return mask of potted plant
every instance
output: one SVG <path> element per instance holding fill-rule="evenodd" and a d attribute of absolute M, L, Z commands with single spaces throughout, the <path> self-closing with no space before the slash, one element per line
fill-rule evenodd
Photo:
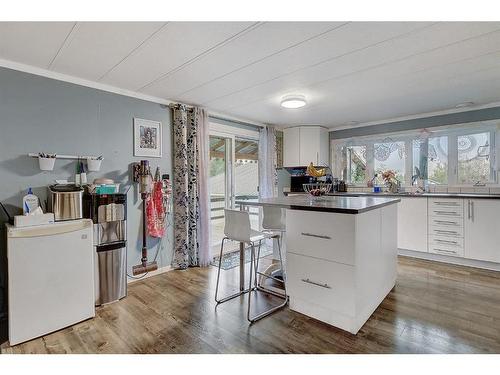
<path fill-rule="evenodd" d="M 397 193 L 399 190 L 400 184 L 401 183 L 397 180 L 395 171 L 391 170 L 387 170 L 383 172 L 382 173 L 382 177 L 386 185 L 391 193 Z"/>

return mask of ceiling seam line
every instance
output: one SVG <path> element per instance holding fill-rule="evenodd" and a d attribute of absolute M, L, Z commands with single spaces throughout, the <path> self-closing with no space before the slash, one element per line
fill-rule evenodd
<path fill-rule="evenodd" d="M 140 91 L 153 84 L 163 79 L 169 75 L 172 74 L 197 60 L 203 56 L 210 53 L 228 43 L 250 32 L 264 24 L 264 22 L 256 22 L 243 30 L 220 42 L 196 56 L 177 67 L 166 73 L 165 73 L 139 88 L 135 91 Z"/>
<path fill-rule="evenodd" d="M 247 64 L 236 69 L 230 72 L 228 72 L 218 77 L 199 85 L 194 87 L 179 94 L 179 96 L 183 95 L 193 90 L 197 89 L 236 72 L 263 61 L 278 54 L 282 53 L 288 50 L 296 47 L 304 43 L 306 43 L 316 38 L 323 36 L 328 33 L 332 32 L 352 22 L 346 22 L 342 24 L 306 39 L 287 47 L 273 53 L 262 58 Z"/>
<path fill-rule="evenodd" d="M 122 59 L 106 72 L 97 80 L 100 81 L 109 74 L 127 59 L 130 57 L 145 44 L 150 40 L 158 33 L 166 27 L 169 23 L 170 22 L 165 22 L 163 25 L 143 40 L 138 46 L 134 48 Z"/>
<path fill-rule="evenodd" d="M 400 37 L 404 37 L 415 32 L 423 30 L 431 27 L 438 23 L 436 22 L 427 26 L 404 33 L 367 46 L 336 56 L 323 60 L 317 63 L 312 64 L 302 68 L 297 69 L 289 73 L 284 74 L 265 81 L 258 84 L 247 87 L 221 96 L 213 99 L 208 102 L 204 102 L 207 104 L 215 101 L 222 98 L 227 97 L 246 90 L 268 83 L 280 78 L 285 77 L 289 75 L 294 74 L 303 70 L 309 69 L 323 64 L 346 56 L 350 54 L 356 53 L 383 43 L 400 38 Z"/>
<path fill-rule="evenodd" d="M 70 36 L 74 33 L 75 29 L 77 28 L 78 22 L 74 22 L 74 23 L 71 29 L 67 35 L 66 36 L 63 42 L 57 52 L 52 59 L 47 67 L 47 69 L 51 70 L 52 67 L 56 60 L 59 56 L 60 54 L 66 46 L 69 41 Z"/>

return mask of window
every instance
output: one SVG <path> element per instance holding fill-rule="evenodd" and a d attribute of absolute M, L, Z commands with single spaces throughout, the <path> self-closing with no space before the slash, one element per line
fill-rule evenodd
<path fill-rule="evenodd" d="M 382 172 L 389 170 L 395 171 L 396 179 L 401 182 L 404 182 L 405 178 L 405 142 L 385 142 L 383 143 L 374 143 L 374 170 L 377 175 L 375 182 L 379 185 L 384 183 L 382 176 Z"/>
<path fill-rule="evenodd" d="M 478 183 L 498 183 L 496 171 L 497 167 L 495 155 L 496 151 L 496 138 L 500 128 L 497 120 L 488 122 L 471 123 L 466 126 L 460 126 L 425 129 L 404 133 L 353 138 L 345 142 L 341 140 L 333 141 L 332 157 L 334 174 L 352 185 L 365 186 L 377 174 L 374 183 L 378 185 L 383 185 L 382 172 L 393 169 L 398 180 L 403 184 L 409 185 L 418 179 L 427 179 L 430 185 L 472 185 Z"/>
<path fill-rule="evenodd" d="M 438 136 L 436 137 L 430 137 L 427 139 L 418 139 L 413 141 L 413 164 L 412 177 L 423 176 L 425 175 L 425 170 L 427 169 L 428 180 L 430 184 L 448 184 L 448 136 Z"/>
<path fill-rule="evenodd" d="M 482 132 L 484 133 L 479 133 L 457 136 L 458 162 L 458 184 L 485 183 L 491 181 L 490 148 L 491 141 L 490 138 L 490 132 Z"/>
<path fill-rule="evenodd" d="M 342 159 L 344 163 L 342 170 L 342 179 L 352 184 L 360 184 L 365 182 L 367 177 L 366 170 L 367 165 L 366 158 L 366 146 L 347 146 L 342 148 Z"/>

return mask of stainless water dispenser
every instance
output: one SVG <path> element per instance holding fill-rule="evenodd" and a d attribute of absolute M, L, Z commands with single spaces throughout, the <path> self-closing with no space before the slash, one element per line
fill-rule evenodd
<path fill-rule="evenodd" d="M 127 292 L 127 233 L 126 228 L 127 198 L 126 191 L 112 194 L 104 194 L 86 193 L 84 196 L 84 216 L 93 219 L 95 255 L 95 302 L 96 306 L 116 301 L 126 296 Z"/>

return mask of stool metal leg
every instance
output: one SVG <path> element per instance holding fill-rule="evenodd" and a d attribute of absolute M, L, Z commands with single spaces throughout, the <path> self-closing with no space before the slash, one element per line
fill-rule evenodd
<path fill-rule="evenodd" d="M 252 323 L 265 317 L 278 310 L 282 308 L 287 304 L 288 300 L 288 296 L 286 295 L 286 291 L 285 280 L 283 280 L 285 294 L 284 296 L 274 292 L 266 289 L 259 286 L 258 285 L 256 289 L 276 296 L 284 299 L 283 303 L 265 311 L 253 317 L 250 316 L 251 304 L 251 292 L 249 293 L 248 306 L 247 318 L 250 323 Z M 280 264 L 283 270 L 283 265 L 281 251 L 281 246 L 278 240 L 278 245 L 280 260 Z M 260 246 L 259 248 L 259 252 L 257 256 L 257 265 L 258 265 L 260 253 Z M 260 274 L 256 269 L 255 273 L 255 277 Z M 265 275 L 276 280 L 281 281 L 280 280 L 268 275 Z M 252 269 L 250 271 L 250 279 L 252 276 Z M 254 251 L 252 246 L 252 255 L 253 257 Z M 251 286 L 251 280 L 250 282 L 250 288 Z M 250 266 L 252 267 L 252 262 Z"/>
<path fill-rule="evenodd" d="M 243 290 L 223 298 L 219 300 L 217 297 L 218 297 L 218 292 L 220 276 L 222 259 L 223 251 L 224 241 L 228 239 L 227 237 L 224 237 L 221 244 L 221 248 L 219 261 L 217 278 L 215 296 L 215 300 L 217 304 L 223 303 L 237 297 L 242 295 L 248 292 L 252 289 Z"/>

